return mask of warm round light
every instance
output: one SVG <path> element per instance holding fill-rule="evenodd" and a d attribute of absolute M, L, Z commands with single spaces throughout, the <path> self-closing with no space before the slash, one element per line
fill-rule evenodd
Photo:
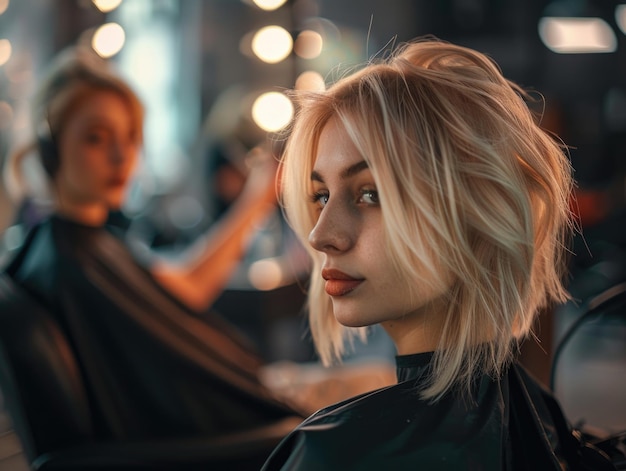
<path fill-rule="evenodd" d="M 259 96 L 252 105 L 252 116 L 255 123 L 262 129 L 268 132 L 275 132 L 280 130 L 286 126 L 292 119 L 294 112 L 294 108 L 290 98 L 279 92 L 268 92 Z"/>
<path fill-rule="evenodd" d="M 270 11 L 274 10 L 280 7 L 286 3 L 286 0 L 253 0 L 253 3 L 263 10 Z"/>
<path fill-rule="evenodd" d="M 0 66 L 1 66 L 8 62 L 12 54 L 12 47 L 10 41 L 7 39 L 0 39 Z"/>
<path fill-rule="evenodd" d="M 112 11 L 118 7 L 122 2 L 122 0 L 92 0 L 93 4 L 102 12 L 106 13 Z"/>
<path fill-rule="evenodd" d="M 92 39 L 92 47 L 98 55 L 104 58 L 112 57 L 120 51 L 124 45 L 125 41 L 125 33 L 122 27 L 116 23 L 107 23 L 97 29 Z"/>
<path fill-rule="evenodd" d="M 544 17 L 539 20 L 538 27 L 539 35 L 543 43 L 553 52 L 566 54 L 577 53 L 610 53 L 615 51 L 617 47 L 617 39 L 613 30 L 607 22 L 601 18 L 591 17 L 587 18 L 577 17 Z"/>
<path fill-rule="evenodd" d="M 617 5 L 615 9 L 615 18 L 616 22 L 622 33 L 626 34 L 626 4 L 620 4 L 622 5 Z"/>
<path fill-rule="evenodd" d="M 289 32 L 280 26 L 273 25 L 262 28 L 254 34 L 252 41 L 252 49 L 256 56 L 263 61 L 271 64 L 280 62 L 286 58 L 291 52 L 293 45 L 293 40 Z"/>
<path fill-rule="evenodd" d="M 294 51 L 299 57 L 306 59 L 313 59 L 317 57 L 321 54 L 323 45 L 323 38 L 319 33 L 311 30 L 303 30 L 298 36 L 295 42 Z"/>
<path fill-rule="evenodd" d="M 280 287 L 283 279 L 283 273 L 281 265 L 274 259 L 263 259 L 253 263 L 250 267 L 248 273 L 248 278 L 251 284 L 257 289 L 267 291 Z"/>
<path fill-rule="evenodd" d="M 9 5 L 9 0 L 0 0 L 0 15 L 2 15 L 7 9 Z"/>
<path fill-rule="evenodd" d="M 325 81 L 323 77 L 320 73 L 313 71 L 306 71 L 300 74 L 296 80 L 295 87 L 298 90 L 318 92 L 321 92 L 325 90 Z"/>

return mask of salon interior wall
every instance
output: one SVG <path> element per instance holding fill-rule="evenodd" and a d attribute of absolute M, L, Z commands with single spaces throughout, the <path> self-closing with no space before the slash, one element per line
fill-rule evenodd
<path fill-rule="evenodd" d="M 614 204 L 623 205 L 626 144 L 626 38 L 617 25 L 614 11 L 621 1 L 609 0 L 291 0 L 274 12 L 264 12 L 253 6 L 251 0 L 124 0 L 119 8 L 108 14 L 97 11 L 90 0 L 0 0 L 0 8 L 8 2 L 8 8 L 0 16 L 0 40 L 9 39 L 12 45 L 11 58 L 0 66 L 0 161 L 4 160 L 10 147 L 26 138 L 28 127 L 28 99 L 48 60 L 59 50 L 78 41 L 92 29 L 108 21 L 117 21 L 126 29 L 126 46 L 112 58 L 136 88 L 147 106 L 146 139 L 142 172 L 128 202 L 130 215 L 148 213 L 154 218 L 166 218 L 159 229 L 164 232 L 176 222 L 168 214 L 187 212 L 179 228 L 191 234 L 197 230 L 192 223 L 207 216 L 202 203 L 206 186 L 205 159 L 215 133 L 211 123 L 223 124 L 240 115 L 249 115 L 250 97 L 261 91 L 291 88 L 300 72 L 312 67 L 330 81 L 341 72 L 337 65 L 352 66 L 382 52 L 388 45 L 428 34 L 467 45 L 492 55 L 509 78 L 546 95 L 543 125 L 561 135 L 567 144 L 581 189 L 601 189 L 615 184 Z M 599 54 L 558 54 L 547 49 L 538 36 L 538 22 L 541 16 L 557 12 L 570 16 L 582 15 L 602 17 L 616 34 L 616 51 Z M 241 49 L 250 32 L 268 24 L 279 24 L 292 31 L 300 30 L 307 22 L 321 19 L 329 32 L 322 56 L 314 60 L 301 60 L 292 55 L 277 64 L 264 64 Z M 0 233 L 12 223 L 13 211 L 0 184 Z M 251 306 L 234 306 L 233 311 L 250 311 Z M 207 118 L 220 106 L 218 120 Z M 247 298 L 258 309 L 258 298 Z M 255 139 L 263 134 L 256 128 Z M 284 300 L 284 292 L 274 298 Z M 238 291 L 233 298 L 243 299 Z"/>
<path fill-rule="evenodd" d="M 290 57 L 278 64 L 269 65 L 242 54 L 239 43 L 247 33 L 265 24 L 276 23 L 297 29 L 304 15 L 317 16 L 330 20 L 342 32 L 334 51 L 341 48 L 342 54 L 329 54 L 323 75 L 331 77 L 336 61 L 359 63 L 392 43 L 427 34 L 463 43 L 490 53 L 500 64 L 508 76 L 527 86 L 542 90 L 554 105 L 557 129 L 572 146 L 572 157 L 584 181 L 601 182 L 614 172 L 624 126 L 625 39 L 615 25 L 612 12 L 619 2 L 608 0 L 517 1 L 513 0 L 292 0 L 275 12 L 264 12 L 241 0 L 124 0 L 119 8 L 108 14 L 101 13 L 87 0 L 10 0 L 8 10 L 0 16 L 0 37 L 12 40 L 12 59 L 0 68 L 0 100 L 11 105 L 10 117 L 5 106 L 0 130 L 0 152 L 5 155 L 10 145 L 21 138 L 26 129 L 26 98 L 46 62 L 55 52 L 76 41 L 87 31 L 107 21 L 119 21 L 126 30 L 126 45 L 113 60 L 119 63 L 145 100 L 148 108 L 145 160 L 149 168 L 135 197 L 135 205 L 144 205 L 146 195 L 180 190 L 181 185 L 186 186 L 197 162 L 203 121 L 220 95 L 238 85 L 245 90 L 291 87 L 302 62 Z M 549 6 L 556 3 L 563 5 L 587 5 L 587 10 L 607 19 L 617 32 L 618 51 L 608 54 L 558 54 L 548 51 L 538 38 L 537 21 Z"/>

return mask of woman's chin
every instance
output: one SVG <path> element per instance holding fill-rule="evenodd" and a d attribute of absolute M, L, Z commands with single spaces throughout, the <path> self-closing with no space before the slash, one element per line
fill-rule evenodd
<path fill-rule="evenodd" d="M 117 211 L 121 209 L 124 203 L 124 198 L 122 197 L 111 197 L 113 198 L 108 198 L 107 205 L 110 211 Z"/>
<path fill-rule="evenodd" d="M 351 314 L 343 313 L 338 313 L 340 314 L 335 313 L 335 319 L 342 325 L 346 327 L 356 328 L 360 327 L 364 327 L 370 325 L 370 323 L 364 321 L 362 317 L 357 314 L 349 313 Z"/>

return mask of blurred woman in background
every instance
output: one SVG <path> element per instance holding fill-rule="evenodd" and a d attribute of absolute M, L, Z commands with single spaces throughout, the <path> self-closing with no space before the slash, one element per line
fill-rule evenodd
<path fill-rule="evenodd" d="M 105 225 L 110 212 L 121 208 L 138 161 L 142 144 L 144 110 L 134 91 L 107 64 L 90 50 L 73 49 L 60 54 L 35 97 L 33 143 L 15 153 L 4 177 L 15 186 L 22 181 L 19 170 L 23 157 L 35 150 L 47 175 L 53 212 L 33 229 L 5 269 L 7 275 L 50 312 L 72 344 L 91 402 L 98 439 L 198 436 L 210 437 L 257 427 L 299 414 L 277 398 L 258 380 L 257 371 L 263 362 L 238 331 L 217 315 L 195 315 L 208 310 L 224 288 L 257 224 L 275 205 L 275 161 L 269 154 L 253 161 L 243 192 L 224 217 L 179 262 L 137 255 Z"/>
<path fill-rule="evenodd" d="M 140 155 L 143 133 L 143 107 L 136 95 L 125 82 L 108 70 L 108 65 L 91 51 L 78 49 L 66 52 L 59 57 L 50 75 L 38 92 L 33 112 L 36 139 L 33 144 L 17 151 L 9 162 L 5 178 L 13 194 L 23 194 L 25 190 L 19 187 L 23 179 L 20 166 L 22 160 L 31 150 L 37 150 L 47 176 L 55 214 L 62 218 L 90 226 L 103 226 L 111 211 L 119 210 L 125 200 Z M 185 304 L 194 309 L 201 310 L 209 306 L 220 293 L 243 252 L 254 227 L 274 207 L 275 191 L 274 184 L 275 166 L 273 157 L 266 155 L 252 164 L 245 192 L 232 212 L 211 232 L 210 237 L 200 241 L 179 264 L 158 260 L 149 268 L 155 277 Z"/>

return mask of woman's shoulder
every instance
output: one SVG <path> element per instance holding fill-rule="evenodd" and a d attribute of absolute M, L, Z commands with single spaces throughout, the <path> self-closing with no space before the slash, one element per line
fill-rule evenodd
<path fill-rule="evenodd" d="M 505 452 L 501 440 L 504 409 L 498 382 L 487 381 L 487 386 L 475 403 L 447 396 L 435 403 L 423 400 L 419 396 L 419 382 L 405 381 L 398 384 L 364 394 L 321 410 L 306 420 L 284 440 L 268 461 L 265 470 L 280 469 L 330 469 L 404 469 L 411 464 L 420 463 L 426 469 L 467 469 L 467 463 L 481 464 L 481 469 L 501 469 L 503 456 L 493 449 Z"/>
<path fill-rule="evenodd" d="M 54 245 L 53 238 L 51 232 L 51 225 L 49 219 L 45 219 L 24 232 L 26 233 L 8 256 L 7 256 L 3 271 L 14 277 L 20 272 L 27 270 L 32 270 L 36 266 L 49 263 L 55 250 L 53 249 Z"/>
<path fill-rule="evenodd" d="M 46 219 L 40 222 L 30 229 L 21 244 L 8 258 L 2 271 L 32 296 L 42 302 L 47 303 L 56 291 L 55 284 L 59 277 L 58 274 L 64 265 L 61 260 L 52 233 L 50 220 Z"/>
<path fill-rule="evenodd" d="M 25 235 L 6 260 L 4 271 L 13 274 L 25 269 L 40 268 L 49 264 L 54 260 L 58 265 L 63 265 L 62 260 L 72 258 L 72 254 L 78 251 L 82 245 L 81 240 L 86 238 L 80 231 L 78 225 L 52 214 L 47 216 L 29 228 L 23 231 Z"/>
<path fill-rule="evenodd" d="M 361 395 L 318 411 L 287 436 L 266 462 L 264 470 L 285 470 L 414 469 L 417 463 L 421 469 L 451 470 L 466 469 L 499 470 L 507 469 L 561 469 L 554 450 L 558 443 L 557 437 L 548 433 L 553 424 L 551 415 L 545 406 L 545 391 L 516 364 L 499 380 L 485 376 L 479 381 L 472 397 L 464 398 L 450 394 L 434 402 L 422 400 L 419 395 L 420 383 L 414 379 L 405 380 L 396 385 Z"/>
<path fill-rule="evenodd" d="M 105 232 L 100 228 L 93 228 L 81 225 L 52 214 L 41 220 L 28 231 L 21 244 L 8 258 L 2 270 L 32 295 L 47 305 L 53 304 L 58 295 L 59 283 L 65 282 L 70 278 L 79 282 L 84 278 L 82 270 L 86 259 L 91 259 L 98 256 L 97 252 L 99 235 Z"/>

